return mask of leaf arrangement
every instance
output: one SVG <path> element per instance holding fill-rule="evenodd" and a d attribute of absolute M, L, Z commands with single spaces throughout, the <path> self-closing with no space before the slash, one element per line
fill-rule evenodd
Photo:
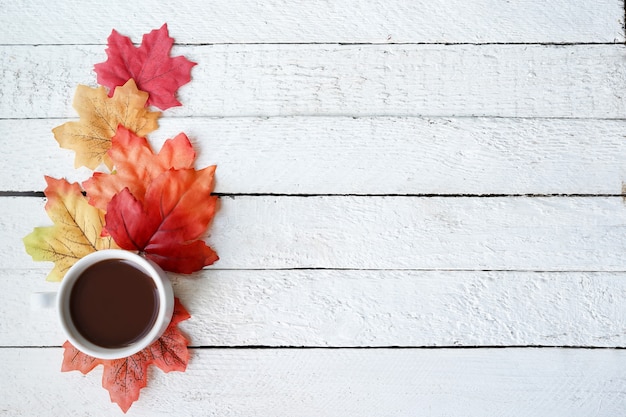
<path fill-rule="evenodd" d="M 158 128 L 159 112 L 148 110 L 151 104 L 163 110 L 182 104 L 176 98 L 177 89 L 190 81 L 190 73 L 194 63 L 182 56 L 170 57 L 173 40 L 168 33 L 167 24 L 145 35 L 140 46 L 135 47 L 130 39 L 113 30 L 108 39 L 107 61 L 95 65 L 99 88 L 78 85 L 72 105 L 80 116 L 79 120 L 65 123 L 53 129 L 54 136 L 60 146 L 75 151 L 75 167 L 84 166 L 93 170 L 102 169 L 80 184 L 45 176 L 47 187 L 44 192 L 48 200 L 44 208 L 55 225 L 46 227 L 38 227 L 24 239 L 25 248 L 35 261 L 52 261 L 54 265 L 46 280 L 59 282 L 75 262 L 89 253 L 106 248 L 119 248 L 137 252 L 161 266 L 166 271 L 190 274 L 218 260 L 217 254 L 202 239 L 214 216 L 218 199 L 213 196 L 215 165 L 196 170 L 194 166 L 196 154 L 190 141 L 183 132 L 166 142 L 156 154 L 145 136 Z M 103 386 L 124 412 L 138 399 L 140 389 L 147 385 L 147 366 L 154 364 L 164 371 L 185 371 L 188 360 L 187 340 L 177 328 L 178 323 L 190 317 L 178 299 L 170 326 L 159 340 L 144 350 L 128 358 L 117 360 L 101 360 L 84 355 L 66 341 L 62 371 L 78 370 L 86 374 L 99 364 L 104 365 Z"/>

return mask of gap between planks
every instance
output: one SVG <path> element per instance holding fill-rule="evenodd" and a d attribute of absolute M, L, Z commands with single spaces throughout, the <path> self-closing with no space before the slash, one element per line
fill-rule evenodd
<path fill-rule="evenodd" d="M 387 46 L 433 45 L 450 46 L 463 46 L 467 45 L 472 46 L 507 45 L 522 46 L 575 46 L 598 45 L 626 45 L 626 41 L 600 42 L 386 42 L 381 42 L 226 42 L 174 43 L 173 46 L 282 46 Z M 107 47 L 107 43 L 52 43 L 48 44 L 30 43 L 21 43 L 15 44 L 1 43 L 0 47 L 61 47 L 98 46 Z M 134 42 L 133 45 L 139 47 L 140 43 Z"/>
<path fill-rule="evenodd" d="M 290 197 L 297 198 L 320 197 L 387 197 L 426 198 L 582 198 L 596 198 L 617 197 L 626 198 L 626 194 L 616 194 L 598 193 L 594 194 L 586 193 L 515 193 L 508 194 L 504 193 L 490 194 L 460 194 L 456 193 L 446 194 L 424 193 L 426 194 L 382 194 L 370 193 L 366 194 L 352 193 L 315 193 L 301 194 L 279 193 L 214 193 L 213 195 L 223 198 L 250 197 Z M 9 191 L 0 191 L 0 197 L 23 197 L 46 198 L 43 191 Z"/>
<path fill-rule="evenodd" d="M 626 121 L 626 117 L 605 117 L 597 116 L 593 117 L 573 116 L 523 116 L 483 115 L 479 116 L 471 115 L 455 115 L 443 114 L 439 115 L 421 114 L 405 114 L 397 116 L 391 116 L 385 113 L 360 114 L 328 113 L 324 114 L 314 113 L 309 114 L 303 113 L 289 115 L 264 115 L 252 114 L 230 115 L 214 115 L 210 116 L 200 115 L 162 115 L 158 121 L 168 120 L 169 121 L 202 119 L 211 120 L 252 119 L 264 120 L 299 119 L 334 119 L 332 118 L 357 120 L 382 118 L 383 119 L 396 120 L 415 119 L 448 121 L 457 119 L 482 120 L 496 119 L 497 120 L 531 120 L 548 121 L 553 120 L 576 121 Z M 39 117 L 0 117 L 0 121 L 50 121 L 57 120 L 63 123 L 73 121 L 79 121 L 81 118 L 74 116 L 43 116 Z M 151 108 L 153 111 L 157 108 Z"/>
<path fill-rule="evenodd" d="M 537 349 L 589 350 L 626 350 L 626 347 L 620 346 L 594 346 L 564 345 L 460 345 L 426 346 L 408 346 L 400 345 L 378 346 L 298 346 L 244 345 L 189 345 L 187 349 L 194 350 L 221 350 L 225 349 L 240 350 L 317 350 L 321 351 L 326 350 L 472 350 Z M 31 350 L 40 349 L 60 349 L 64 346 L 56 345 L 28 346 L 27 345 L 9 345 L 5 346 L 0 346 L 0 350 L 5 349 L 27 349 Z"/>

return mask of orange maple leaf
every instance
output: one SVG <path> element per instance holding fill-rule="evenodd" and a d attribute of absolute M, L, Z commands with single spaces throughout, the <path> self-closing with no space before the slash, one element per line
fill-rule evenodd
<path fill-rule="evenodd" d="M 171 169 L 158 176 L 147 188 L 143 201 L 137 200 L 126 187 L 112 198 L 107 207 L 107 212 L 105 216 L 106 230 L 116 243 L 124 249 L 138 251 L 168 271 L 183 273 L 192 273 L 218 260 L 217 254 L 199 238 L 205 232 L 215 213 L 217 201 L 217 197 L 212 195 L 215 165 L 200 170 L 188 169 Z"/>
<path fill-rule="evenodd" d="M 111 146 L 111 140 L 120 124 L 139 135 L 144 136 L 158 128 L 157 120 L 160 116 L 160 112 L 150 112 L 144 107 L 148 98 L 148 93 L 138 90 L 132 78 L 122 86 L 115 89 L 113 96 L 109 99 L 105 87 L 92 88 L 79 84 L 75 94 L 73 105 L 80 117 L 79 121 L 68 122 L 53 129 L 53 133 L 57 141 L 62 148 L 72 149 L 76 152 L 75 161 L 75 167 L 84 166 L 94 169 L 103 163 L 111 170 L 112 163 L 106 154 Z"/>
<path fill-rule="evenodd" d="M 189 358 L 188 346 L 189 342 L 177 327 L 179 323 L 189 318 L 189 314 L 177 298 L 175 300 L 175 306 L 172 320 L 163 335 L 155 342 L 143 350 L 129 357 L 115 360 L 105 360 L 92 357 L 79 351 L 68 340 L 64 344 L 64 357 L 61 370 L 64 372 L 76 370 L 86 374 L 99 365 L 103 365 L 102 386 L 109 391 L 111 401 L 117 403 L 125 414 L 131 406 L 139 397 L 141 389 L 147 385 L 148 366 L 152 364 L 158 367 L 165 372 L 176 371 L 185 371 Z"/>
<path fill-rule="evenodd" d="M 154 153 L 146 138 L 140 136 L 123 126 L 119 126 L 111 142 L 111 147 L 107 153 L 115 168 L 114 172 L 110 174 L 95 172 L 91 178 L 82 183 L 91 204 L 103 210 L 114 195 L 126 187 L 138 200 L 143 200 L 147 186 L 158 176 L 169 169 L 193 168 L 196 153 L 184 132 L 165 142 L 158 154 Z"/>

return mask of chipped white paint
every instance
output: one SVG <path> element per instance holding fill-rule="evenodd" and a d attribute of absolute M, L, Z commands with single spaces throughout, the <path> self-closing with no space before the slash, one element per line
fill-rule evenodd
<path fill-rule="evenodd" d="M 105 60 L 104 42 L 113 27 L 139 41 L 141 34 L 166 22 L 178 43 L 174 51 L 199 63 L 179 97 L 185 106 L 165 112 L 161 128 L 150 137 L 157 149 L 165 138 L 185 130 L 199 150 L 198 165 L 219 164 L 217 192 L 250 196 L 224 197 L 208 239 L 222 259 L 194 277 L 175 277 L 175 290 L 193 315 L 182 327 L 196 347 L 187 374 L 155 372 L 128 415 L 303 416 L 423 415 L 504 416 L 616 416 L 626 411 L 626 350 L 548 348 L 544 346 L 626 347 L 626 205 L 618 195 L 626 178 L 626 66 L 623 31 L 623 0 L 421 1 L 287 1 L 93 2 L 0 1 L 0 191 L 42 191 L 44 174 L 81 180 L 88 172 L 74 171 L 71 152 L 57 148 L 49 129 L 77 115 L 70 105 L 77 83 L 94 85 L 93 64 Z M 0 415 L 110 415 L 118 412 L 100 385 L 100 370 L 86 376 L 59 373 L 62 339 L 52 313 L 27 307 L 31 292 L 53 290 L 59 285 L 43 281 L 50 265 L 31 262 L 20 240 L 36 226 L 49 224 L 41 198 L 0 196 Z M 588 197 L 455 197 L 459 194 L 584 194 Z M 468 346 L 510 346 L 504 349 L 472 349 Z M 366 349 L 401 345 L 410 349 Z M 304 198 L 297 194 L 336 194 Z"/>

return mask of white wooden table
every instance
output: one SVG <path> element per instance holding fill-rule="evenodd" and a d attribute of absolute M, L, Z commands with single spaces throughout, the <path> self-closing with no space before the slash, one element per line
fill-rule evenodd
<path fill-rule="evenodd" d="M 193 345 L 188 372 L 164 374 L 156 369 L 129 416 L 626 416 L 626 209 L 621 186 L 626 179 L 626 55 L 622 0 L 480 0 L 290 1 L 272 0 L 159 2 L 110 0 L 97 2 L 0 1 L 0 416 L 121 415 L 100 385 L 101 371 L 60 373 L 63 337 L 53 313 L 28 308 L 30 293 L 54 290 L 58 284 L 44 282 L 52 264 L 32 262 L 20 240 L 36 226 L 51 224 L 43 208 L 44 174 L 76 180 L 87 178 L 89 171 L 73 169 L 73 153 L 59 148 L 49 130 L 76 115 L 70 104 L 77 84 L 96 85 L 92 65 L 105 60 L 105 40 L 113 28 L 139 42 L 142 34 L 167 23 L 177 43 L 174 51 L 198 63 L 179 97 L 184 106 L 164 112 L 160 127 L 150 138 L 154 146 L 184 130 L 199 151 L 198 167 L 216 163 L 221 207 L 207 239 L 222 260 L 191 278 L 173 276 L 176 292 L 193 316 L 181 326 Z"/>

